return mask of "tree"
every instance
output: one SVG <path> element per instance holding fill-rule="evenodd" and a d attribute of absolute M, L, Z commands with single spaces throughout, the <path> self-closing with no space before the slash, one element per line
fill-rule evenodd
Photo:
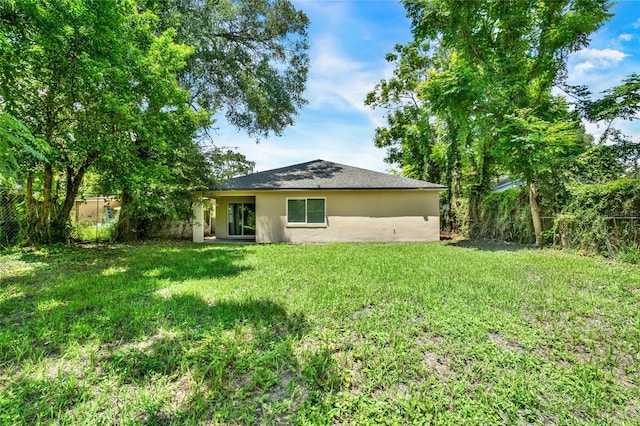
<path fill-rule="evenodd" d="M 159 30 L 177 29 L 176 40 L 193 47 L 195 53 L 187 58 L 186 66 L 177 74 L 180 85 L 189 90 L 189 105 L 201 116 L 200 127 L 194 125 L 189 132 L 172 132 L 172 138 L 186 137 L 182 142 L 171 144 L 173 152 L 143 151 L 127 169 L 128 173 L 103 174 L 100 185 L 105 191 L 121 193 L 122 209 L 115 237 L 123 240 L 147 236 L 154 222 L 160 220 L 189 220 L 191 216 L 192 191 L 215 185 L 230 172 L 249 172 L 254 166 L 242 154 L 216 147 L 209 149 L 202 143 L 208 115 L 225 110 L 227 121 L 257 137 L 267 136 L 271 132 L 279 135 L 285 127 L 293 123 L 293 117 L 306 102 L 302 96 L 305 85 L 308 65 L 306 29 L 308 25 L 307 17 L 293 7 L 289 1 L 223 1 L 209 2 L 191 1 L 177 2 L 160 0 L 143 2 L 160 17 Z M 198 152 L 192 149 L 191 139 L 202 141 Z M 153 135 L 156 142 L 167 135 Z"/>
<path fill-rule="evenodd" d="M 19 120 L 7 113 L 0 112 L 0 186 L 17 175 L 19 167 L 19 161 L 16 154 L 18 152 L 22 152 L 36 160 L 45 161 L 44 153 L 47 149 L 46 145 L 32 135 L 28 128 Z"/>
<path fill-rule="evenodd" d="M 590 95 L 587 93 L 588 100 L 586 106 L 583 110 L 591 121 L 598 121 L 603 120 L 610 124 L 616 119 L 620 118 L 624 120 L 633 120 L 637 119 L 640 112 L 640 75 L 634 73 L 624 79 L 621 84 L 605 91 L 604 96 L 597 100 L 591 102 Z"/>
<path fill-rule="evenodd" d="M 257 137 L 281 133 L 305 102 L 302 95 L 307 76 L 307 17 L 285 0 L 231 1 L 107 0 L 19 0 L 0 3 L 0 105 L 2 112 L 17 118 L 36 140 L 43 140 L 45 158 L 30 151 L 29 139 L 22 138 L 15 156 L 5 141 L 0 147 L 3 162 L 18 170 L 27 187 L 28 210 L 33 219 L 31 238 L 42 241 L 63 240 L 68 236 L 69 215 L 86 173 L 91 170 L 99 176 L 99 188 L 123 195 L 121 236 L 142 235 L 156 217 L 185 218 L 191 190 L 212 184 L 211 166 L 216 164 L 205 156 L 204 147 L 198 143 L 217 110 L 225 111 L 230 122 Z"/>
<path fill-rule="evenodd" d="M 477 214 L 482 196 L 488 192 L 491 180 L 500 169 L 514 175 L 519 169 L 509 157 L 495 158 L 496 153 L 517 149 L 524 141 L 521 127 L 512 136 L 508 133 L 516 128 L 509 125 L 510 113 L 528 111 L 536 117 L 544 116 L 553 86 L 563 80 L 568 54 L 585 46 L 591 33 L 600 27 L 608 17 L 609 3 L 605 0 L 567 0 L 548 2 L 529 0 L 512 1 L 404 0 L 411 21 L 414 41 L 409 44 L 427 46 L 422 52 L 427 69 L 420 88 L 415 89 L 424 103 L 419 106 L 441 121 L 443 130 L 441 134 L 449 139 L 449 173 L 463 177 L 468 190 L 471 218 L 477 223 Z M 528 188 L 536 199 L 538 182 L 529 182 Z M 409 75 L 416 79 L 411 71 L 402 70 L 397 76 Z M 508 145 L 508 149 L 499 149 L 498 143 Z M 533 224 L 536 230 L 541 229 L 540 222 Z M 540 233 L 536 231 L 536 241 L 541 242 Z M 526 148 L 517 158 L 525 158 Z M 497 132 L 501 129 L 501 139 L 496 138 Z M 539 135 L 532 135 L 532 139 L 540 139 Z M 471 173 L 461 173 L 467 167 Z M 411 66 L 409 61 L 400 65 Z"/>
<path fill-rule="evenodd" d="M 538 200 L 540 185 L 545 183 L 554 182 L 552 191 L 557 192 L 562 186 L 563 177 L 561 173 L 574 163 L 577 156 L 585 152 L 592 139 L 585 134 L 577 112 L 569 112 L 564 98 L 550 98 L 551 103 L 542 117 L 538 117 L 530 109 L 520 110 L 506 116 L 506 125 L 499 130 L 500 139 L 497 148 L 500 152 L 499 155 L 514 177 L 523 179 L 527 184 L 529 202 L 537 246 L 542 246 L 542 224 Z"/>
<path fill-rule="evenodd" d="M 590 171 L 584 174 L 590 178 L 599 181 L 617 179 L 624 175 L 640 177 L 640 144 L 614 127 L 614 122 L 618 119 L 629 121 L 636 120 L 640 113 L 640 75 L 634 73 L 624 79 L 621 84 L 603 92 L 603 96 L 596 100 L 592 100 L 592 94 L 584 87 L 569 87 L 569 92 L 577 98 L 578 109 L 582 112 L 586 119 L 592 122 L 603 122 L 606 127 L 599 144 L 590 153 L 591 162 L 584 162 L 584 167 Z M 594 162 L 601 164 L 598 169 L 593 168 Z"/>
<path fill-rule="evenodd" d="M 88 170 L 98 162 L 121 168 L 127 163 L 109 163 L 109 159 L 122 159 L 127 152 L 132 158 L 144 149 L 167 149 L 168 139 L 156 142 L 146 136 L 161 134 L 165 118 L 171 117 L 175 123 L 189 123 L 192 112 L 186 105 L 188 93 L 178 87 L 176 74 L 192 51 L 189 47 L 174 43 L 175 30 L 156 33 L 157 18 L 151 13 L 140 11 L 135 2 L 128 0 L 51 0 L 45 3 L 33 0 L 20 0 L 2 4 L 0 10 L 0 72 L 3 77 L 0 81 L 2 109 L 21 120 L 34 136 L 41 139 L 48 148 L 46 161 L 29 160 L 24 168 L 30 217 L 38 219 L 31 223 L 31 239 L 43 241 L 64 240 L 68 234 L 69 216 L 83 179 Z M 188 126 L 175 133 L 192 135 L 193 130 Z M 34 185 L 42 195 L 41 201 L 36 202 Z"/>
<path fill-rule="evenodd" d="M 293 117 L 306 102 L 302 96 L 306 80 L 308 63 L 306 30 L 309 19 L 286 1 L 223 1 L 209 2 L 191 1 L 177 2 L 161 0 L 142 2 L 160 17 L 159 30 L 176 28 L 177 32 L 176 40 L 193 47 L 195 53 L 188 57 L 185 67 L 177 74 L 180 85 L 189 90 L 189 105 L 205 117 L 223 110 L 229 122 L 257 137 L 267 136 L 271 131 L 279 135 L 285 127 L 293 123 Z M 200 154 L 193 150 L 187 139 L 165 157 L 144 154 L 126 170 L 132 173 L 107 174 L 100 180 L 105 191 L 121 193 L 123 205 L 116 235 L 120 240 L 147 236 L 155 220 L 190 220 L 191 191 L 212 186 L 229 171 L 228 165 L 240 172 L 254 168 L 242 155 L 214 147 L 209 151 L 202 142 L 206 119 L 186 133 L 186 137 L 200 141 Z M 180 138 L 180 134 L 174 133 L 174 137 Z"/>
<path fill-rule="evenodd" d="M 177 28 L 177 41 L 193 47 L 194 53 L 179 76 L 182 85 L 190 90 L 193 105 L 209 111 L 224 111 L 227 121 L 257 137 L 266 137 L 272 132 L 279 136 L 287 126 L 293 124 L 293 119 L 299 109 L 307 103 L 303 95 L 308 71 L 308 42 L 307 29 L 309 21 L 306 15 L 294 7 L 289 0 L 226 0 L 210 1 L 186 0 L 178 2 L 170 0 L 147 0 L 147 5 L 161 17 L 161 28 Z"/>
<path fill-rule="evenodd" d="M 205 154 L 208 160 L 211 164 L 211 169 L 213 172 L 213 183 L 218 186 L 225 181 L 234 177 L 253 173 L 255 166 L 255 162 L 249 160 L 241 153 L 230 148 L 226 148 L 214 147 Z"/>

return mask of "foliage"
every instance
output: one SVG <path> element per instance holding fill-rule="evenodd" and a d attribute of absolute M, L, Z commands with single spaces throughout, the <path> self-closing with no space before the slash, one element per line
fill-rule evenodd
<path fill-rule="evenodd" d="M 22 122 L 11 115 L 0 110 L 0 185 L 6 184 L 8 179 L 16 175 L 19 168 L 18 160 L 16 157 L 16 152 L 23 152 L 35 159 L 41 161 L 45 160 L 43 153 L 47 149 L 46 145 L 34 137 L 26 126 Z"/>
<path fill-rule="evenodd" d="M 631 247 L 621 251 L 617 254 L 616 258 L 622 261 L 635 264 L 640 264 L 640 248 L 636 247 Z"/>
<path fill-rule="evenodd" d="M 565 102 L 551 95 L 552 86 L 563 81 L 568 55 L 587 45 L 589 36 L 609 18 L 609 3 L 604 0 L 570 0 L 547 2 L 531 0 L 515 2 L 442 0 L 438 1 L 404 0 L 411 23 L 414 40 L 404 46 L 398 46 L 388 59 L 396 64 L 393 79 L 381 82 L 367 98 L 367 104 L 390 110 L 387 126 L 376 132 L 376 144 L 388 147 L 388 160 L 399 164 L 402 170 L 422 173 L 448 186 L 448 214 L 454 214 L 455 197 L 468 197 L 471 224 L 479 224 L 480 200 L 489 192 L 491 180 L 503 173 L 525 178 L 530 195 L 531 215 L 538 241 L 540 224 L 537 212 L 540 194 L 538 184 L 551 186 L 554 181 L 540 174 L 545 170 L 557 170 L 557 163 L 568 160 L 567 156 L 578 154 L 588 141 L 580 127 L 577 115 L 569 113 Z M 436 174 L 427 175 L 429 170 L 438 170 Z M 441 166 L 437 169 L 431 166 L 435 163 Z"/>
<path fill-rule="evenodd" d="M 574 161 L 567 166 L 572 180 L 579 184 L 598 184 L 616 180 L 623 176 L 628 168 L 626 165 L 631 156 L 627 155 L 622 145 L 610 145 L 598 144 L 591 147 L 576 157 Z"/>
<path fill-rule="evenodd" d="M 584 87 L 570 87 L 569 91 L 578 99 L 577 105 L 579 109 L 590 122 L 599 122 L 604 121 L 606 127 L 599 144 L 604 147 L 597 154 L 600 165 L 600 169 L 593 170 L 596 179 L 602 176 L 607 177 L 608 171 L 612 169 L 619 173 L 615 178 L 623 176 L 640 177 L 640 144 L 618 130 L 613 125 L 616 119 L 631 120 L 637 119 L 640 108 L 640 76 L 634 73 L 623 80 L 622 84 L 604 91 L 604 95 L 600 99 L 592 100 L 592 94 Z"/>
<path fill-rule="evenodd" d="M 253 173 L 255 166 L 255 162 L 249 160 L 241 153 L 229 148 L 214 147 L 206 153 L 208 159 L 212 164 L 211 168 L 213 171 L 213 180 L 215 184 L 219 184 L 224 181 L 234 177 Z"/>
<path fill-rule="evenodd" d="M 76 196 L 80 195 L 87 172 L 97 176 L 94 188 L 110 194 L 122 194 L 123 202 L 118 236 L 146 235 L 151 223 L 158 219 L 190 219 L 191 191 L 213 185 L 212 166 L 218 165 L 205 156 L 201 142 L 216 110 L 225 110 L 229 121 L 252 135 L 280 134 L 305 102 L 302 95 L 307 76 L 307 17 L 286 0 L 186 2 L 130 0 L 19 0 L 0 3 L 0 96 L 1 120 L 0 167 L 19 172 L 15 180 L 27 188 L 27 208 L 31 219 L 29 237 L 36 241 L 65 241 L 69 234 L 69 216 Z"/>
<path fill-rule="evenodd" d="M 601 98 L 583 105 L 587 117 L 592 121 L 598 121 L 603 120 L 610 123 L 617 118 L 621 118 L 625 120 L 632 120 L 637 118 L 640 112 L 640 75 L 633 73 L 623 80 L 620 85 L 606 90 Z"/>
<path fill-rule="evenodd" d="M 640 379 L 640 330 L 632 325 L 640 322 L 639 277 L 636 266 L 553 251 L 524 249 L 520 246 L 461 242 L 451 244 L 201 245 L 165 242 L 112 246 L 108 250 L 58 246 L 1 252 L 0 264 L 0 424 L 205 424 L 413 424 L 427 421 L 438 424 L 503 424 L 534 423 L 542 419 L 561 424 L 622 424 L 635 422 Z"/>
<path fill-rule="evenodd" d="M 640 179 L 622 179 L 602 184 L 581 185 L 572 189 L 570 200 L 563 211 L 564 214 L 558 217 L 555 222 L 555 239 L 563 247 L 571 248 L 614 256 L 618 253 L 632 252 L 640 246 L 640 235 L 638 231 L 640 220 Z"/>
<path fill-rule="evenodd" d="M 531 224 L 530 211 L 528 207 L 528 200 L 526 192 L 521 189 L 512 188 L 501 192 L 492 193 L 488 195 L 482 200 L 481 215 L 481 222 L 478 235 L 482 238 L 487 238 L 502 241 L 521 243 L 532 243 L 533 231 Z"/>
<path fill-rule="evenodd" d="M 176 31 L 156 32 L 157 18 L 151 13 L 139 10 L 132 0 L 71 1 L 53 0 L 46 3 L 25 0 L 3 4 L 0 23 L 2 34 L 1 64 L 3 76 L 0 85 L 4 110 L 21 120 L 35 137 L 42 139 L 48 148 L 46 162 L 23 157 L 24 167 L 22 177 L 26 182 L 30 215 L 39 219 L 32 224 L 31 238 L 38 240 L 64 240 L 68 235 L 69 216 L 85 174 L 92 166 L 101 163 L 124 174 L 130 163 L 145 155 L 148 150 L 165 151 L 170 150 L 178 135 L 191 141 L 193 114 L 186 104 L 188 93 L 177 86 L 176 74 L 192 51 L 189 47 L 172 42 Z M 172 134 L 166 134 L 164 129 L 172 124 L 177 127 Z M 42 193 L 41 203 L 33 197 L 36 193 Z"/>
<path fill-rule="evenodd" d="M 97 223 L 94 221 L 80 221 L 72 226 L 72 234 L 74 239 L 80 241 L 110 241 L 112 238 L 114 228 L 114 224 Z"/>
<path fill-rule="evenodd" d="M 309 22 L 306 15 L 295 8 L 289 0 L 229 0 L 207 1 L 189 0 L 178 2 L 166 0 L 145 0 L 146 4 L 159 15 L 162 28 L 176 28 L 178 41 L 191 46 L 195 49 L 180 77 L 181 84 L 190 90 L 192 103 L 208 111 L 224 111 L 228 122 L 256 136 L 266 136 L 271 132 L 280 135 L 287 126 L 293 124 L 293 118 L 306 101 L 303 96 L 308 70 L 308 44 L 307 29 Z"/>
<path fill-rule="evenodd" d="M 537 117 L 534 112 L 528 109 L 520 110 L 505 116 L 506 125 L 499 130 L 500 143 L 497 149 L 504 163 L 513 175 L 524 178 L 527 183 L 542 181 L 558 183 L 558 170 L 563 170 L 574 161 L 575 157 L 585 151 L 591 139 L 586 138 L 578 116 L 568 112 L 568 105 L 561 99 L 553 99 L 560 105 L 551 105 L 546 115 L 556 116 L 547 120 Z"/>

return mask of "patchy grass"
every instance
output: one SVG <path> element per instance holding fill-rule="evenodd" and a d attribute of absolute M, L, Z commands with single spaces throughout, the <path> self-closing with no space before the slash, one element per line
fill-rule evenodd
<path fill-rule="evenodd" d="M 637 266 L 573 256 L 556 251 L 532 251 L 513 246 L 459 244 L 200 245 L 161 242 L 143 245 L 90 248 L 57 247 L 0 253 L 0 424 L 48 423 L 69 424 L 408 424 L 412 423 L 487 424 L 543 424 L 640 423 L 640 274 Z"/>

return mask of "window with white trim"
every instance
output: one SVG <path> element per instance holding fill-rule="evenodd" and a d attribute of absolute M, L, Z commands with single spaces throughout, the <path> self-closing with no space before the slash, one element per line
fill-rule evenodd
<path fill-rule="evenodd" d="M 287 224 L 326 224 L 326 205 L 325 198 L 287 198 Z"/>

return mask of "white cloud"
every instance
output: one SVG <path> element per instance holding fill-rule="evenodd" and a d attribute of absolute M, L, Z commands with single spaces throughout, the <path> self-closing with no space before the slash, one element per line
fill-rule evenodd
<path fill-rule="evenodd" d="M 576 56 L 586 59 L 592 62 L 596 62 L 599 66 L 604 67 L 608 67 L 616 64 L 623 60 L 626 57 L 630 55 L 618 50 L 606 48 L 607 49 L 599 49 L 585 48 L 575 53 Z"/>
<path fill-rule="evenodd" d="M 585 79 L 588 74 L 599 75 L 606 70 L 615 70 L 621 68 L 621 62 L 627 57 L 632 56 L 619 50 L 609 48 L 603 49 L 585 48 L 573 54 L 569 61 L 569 74 L 574 78 Z M 598 72 L 584 73 L 589 70 Z M 582 84 L 589 84 L 585 80 Z"/>
<path fill-rule="evenodd" d="M 382 114 L 375 112 L 363 104 L 366 96 L 382 78 L 388 78 L 393 70 L 392 65 L 382 60 L 371 63 L 364 63 L 353 59 L 343 52 L 337 40 L 332 35 L 326 34 L 315 39 L 315 44 L 312 49 L 309 79 L 307 87 L 307 93 L 310 108 L 319 110 L 327 108 L 342 111 L 358 112 L 366 115 L 373 126 L 378 126 L 383 124 Z"/>
<path fill-rule="evenodd" d="M 375 127 L 385 125 L 384 112 L 364 106 L 364 99 L 381 79 L 391 77 L 394 65 L 384 59 L 395 43 L 410 39 L 409 25 L 402 4 L 389 1 L 374 2 L 352 1 L 293 0 L 295 5 L 307 13 L 310 18 L 310 65 L 305 96 L 309 102 L 295 119 L 296 124 L 286 129 L 282 137 L 273 136 L 256 144 L 254 139 L 228 125 L 222 117 L 218 123 L 220 129 L 214 137 L 215 145 L 235 147 L 249 159 L 256 162 L 257 170 L 262 171 L 320 158 L 373 170 L 385 171 L 389 168 L 384 162 L 385 150 L 376 148 L 373 142 Z M 386 18 L 380 21 L 366 17 L 376 11 Z M 362 15 L 364 9 L 371 13 Z"/>
<path fill-rule="evenodd" d="M 361 123 L 325 123 L 313 120 L 305 119 L 300 124 L 287 129 L 284 136 L 279 138 L 273 137 L 256 144 L 254 140 L 247 137 L 244 133 L 235 131 L 223 125 L 222 133 L 216 141 L 217 146 L 235 147 L 251 161 L 255 161 L 257 171 L 262 171 L 317 159 L 322 159 L 378 171 L 386 171 L 389 166 L 384 163 L 385 151 L 374 146 L 373 141 L 373 129 L 364 128 Z"/>
<path fill-rule="evenodd" d="M 581 73 L 587 70 L 594 68 L 594 65 L 589 61 L 585 61 L 587 62 L 582 62 L 578 64 L 574 67 L 574 70 L 579 73 Z"/>
<path fill-rule="evenodd" d="M 640 28 L 640 18 L 638 18 L 633 24 L 633 28 Z"/>
<path fill-rule="evenodd" d="M 628 33 L 623 33 L 619 35 L 618 38 L 619 39 L 623 41 L 630 41 L 633 39 L 633 35 Z"/>

